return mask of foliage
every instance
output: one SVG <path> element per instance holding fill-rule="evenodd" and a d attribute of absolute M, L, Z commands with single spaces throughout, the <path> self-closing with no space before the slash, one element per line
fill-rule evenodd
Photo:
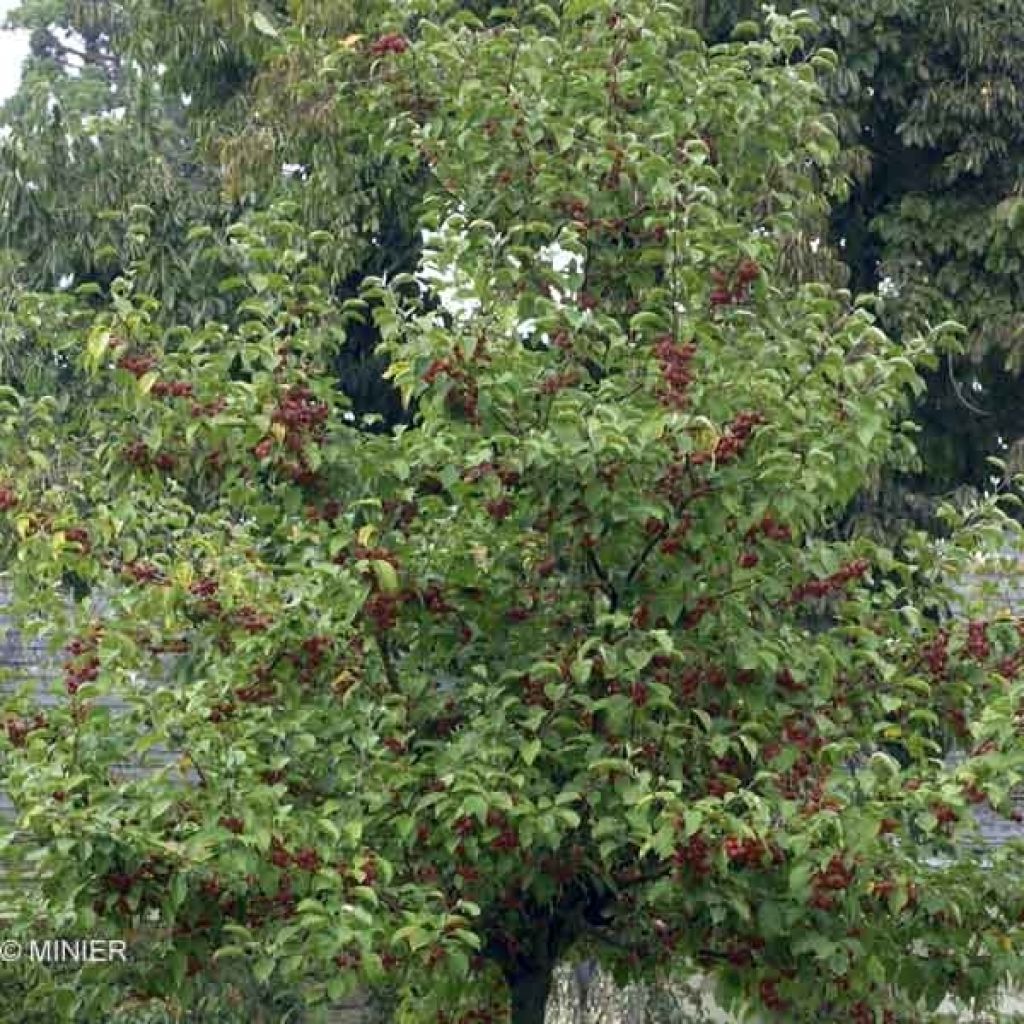
<path fill-rule="evenodd" d="M 795 283 L 779 270 L 784 240 L 821 209 L 840 149 L 817 76 L 835 66 L 828 54 L 806 54 L 813 22 L 770 17 L 766 36 L 708 48 L 672 3 L 577 0 L 480 21 L 445 9 L 369 38 L 324 37 L 312 84 L 386 165 L 426 176 L 418 223 L 432 232 L 417 274 L 371 276 L 344 302 L 336 293 L 337 239 L 272 189 L 231 225 L 200 224 L 183 235 L 179 255 L 194 288 L 225 301 L 222 315 L 171 323 L 143 250 L 107 288 L 79 295 L 8 288 L 11 322 L 80 375 L 74 403 L 9 388 L 0 393 L 2 543 L 19 615 L 64 650 L 55 706 L 36 718 L 27 695 L 7 710 L 3 770 L 40 875 L 10 912 L 12 931 L 132 936 L 132 965 L 39 984 L 56 1020 L 105 1019 L 127 1000 L 160 1000 L 181 1019 L 205 1019 L 261 990 L 302 991 L 313 1012 L 363 984 L 389 983 L 402 995 L 397 1019 L 540 1022 L 555 963 L 567 955 L 595 955 L 622 981 L 702 967 L 716 970 L 723 999 L 786 1020 L 918 1021 L 949 992 L 984 999 L 1019 963 L 1021 869 L 1009 850 L 982 862 L 965 854 L 978 801 L 1009 813 L 1008 791 L 1021 777 L 1019 624 L 954 617 L 947 582 L 974 549 L 1002 540 L 1011 525 L 993 501 L 971 513 L 941 550 L 916 533 L 882 542 L 825 542 L 821 533 L 875 470 L 909 463 L 912 431 L 901 419 L 947 329 L 897 344 L 879 329 L 871 305 L 822 282 Z M 393 383 L 415 416 L 390 434 L 359 431 L 333 371 L 359 317 L 376 323 Z M 252 15 L 272 65 L 302 41 Z M 954 738 L 972 753 L 955 771 L 938 758 Z"/>
<path fill-rule="evenodd" d="M 912 335 L 950 317 L 969 327 L 965 358 L 949 358 L 928 377 L 928 393 L 916 408 L 922 426 L 922 471 L 899 487 L 933 495 L 947 493 L 957 485 L 988 486 L 991 471 L 985 457 L 1004 454 L 1024 437 L 1018 397 L 1022 351 L 1021 318 L 1021 156 L 1024 151 L 1021 60 L 1024 7 L 1016 1 L 992 0 L 966 5 L 934 3 L 929 0 L 820 0 L 807 6 L 819 25 L 816 42 L 836 49 L 841 65 L 829 82 L 830 104 L 841 124 L 846 166 L 855 187 L 849 200 L 836 209 L 831 235 L 833 253 L 804 254 L 804 262 L 833 270 L 836 255 L 848 267 L 852 286 L 859 291 L 882 289 L 887 298 L 883 324 L 894 336 Z M 699 26 L 711 37 L 726 38 L 742 19 L 759 17 L 759 5 L 742 0 L 712 0 L 698 5 Z"/>

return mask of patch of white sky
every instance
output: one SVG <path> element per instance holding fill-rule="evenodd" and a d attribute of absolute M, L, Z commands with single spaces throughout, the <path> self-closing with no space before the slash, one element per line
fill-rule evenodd
<path fill-rule="evenodd" d="M 15 93 L 20 83 L 23 63 L 29 52 L 29 32 L 22 30 L 0 30 L 0 101 L 5 100 Z M 4 25 L 11 11 L 18 6 L 18 0 L 0 0 L 0 25 Z"/>
<path fill-rule="evenodd" d="M 436 231 L 423 230 L 426 253 L 418 275 L 421 288 L 433 290 L 438 296 L 442 306 L 458 320 L 471 320 L 482 307 L 482 300 L 475 292 L 475 286 L 468 275 L 460 276 L 457 269 L 458 261 L 441 261 L 441 252 L 461 249 L 465 238 L 461 230 L 465 220 L 460 212 Z M 582 272 L 582 256 L 556 242 L 541 248 L 538 255 L 556 274 L 565 275 L 566 292 L 564 296 L 558 289 L 552 289 L 551 296 L 556 303 L 571 295 L 576 283 L 571 280 Z M 535 321 L 525 320 L 517 326 L 519 336 L 527 337 L 535 332 Z M 548 342 L 547 335 L 542 335 L 541 341 Z M 496 236 L 495 243 L 501 244 Z"/>

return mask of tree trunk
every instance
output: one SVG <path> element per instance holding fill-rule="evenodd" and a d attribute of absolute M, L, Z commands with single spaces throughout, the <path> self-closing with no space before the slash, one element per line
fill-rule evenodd
<path fill-rule="evenodd" d="M 552 982 L 553 965 L 546 965 L 535 970 L 520 972 L 508 978 L 511 1006 L 511 1024 L 544 1024 L 546 1007 Z"/>

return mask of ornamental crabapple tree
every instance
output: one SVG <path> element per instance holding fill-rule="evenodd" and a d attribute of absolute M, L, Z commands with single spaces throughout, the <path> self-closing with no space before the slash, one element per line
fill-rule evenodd
<path fill-rule="evenodd" d="M 485 29 L 464 17 L 341 47 L 344 60 L 375 62 L 353 108 L 384 152 L 418 153 L 431 177 L 421 223 L 432 232 L 420 275 L 366 281 L 360 301 L 333 302 L 322 271 L 326 234 L 307 235 L 287 203 L 255 211 L 225 233 L 195 231 L 186 260 L 212 247 L 238 271 L 218 287 L 236 299 L 231 317 L 197 327 L 164 324 L 160 300 L 119 279 L 104 306 L 56 337 L 91 380 L 88 401 L 68 415 L 49 401 L 4 394 L 0 510 L 13 609 L 61 646 L 52 707 L 12 702 L 5 720 L 5 780 L 39 871 L 9 914 L 13 931 L 131 935 L 134 963 L 52 980 L 54 1006 L 69 1019 L 147 999 L 189 1014 L 242 1008 L 254 985 L 297 991 L 315 1009 L 362 985 L 388 984 L 401 995 L 400 1019 L 540 1024 L 556 963 L 572 956 L 597 956 L 622 979 L 713 969 L 726 1001 L 781 1020 L 919 1021 L 946 996 L 982 1000 L 1016 970 L 1024 901 L 1014 852 L 970 855 L 974 804 L 1010 813 L 1009 790 L 1020 778 L 1021 624 L 1010 617 L 963 620 L 949 586 L 971 551 L 1002 540 L 1011 525 L 995 500 L 956 519 L 941 550 L 920 535 L 836 544 L 822 537 L 870 472 L 910 457 L 911 437 L 900 417 L 940 336 L 898 348 L 875 325 L 871 305 L 823 285 L 789 283 L 775 268 L 782 238 L 821 211 L 836 147 L 816 77 L 829 63 L 802 52 L 801 22 L 773 18 L 769 38 L 707 50 L 670 4 L 575 1 Z M 387 435 L 355 429 L 328 369 L 349 323 L 372 316 L 414 423 Z M 24 314 L 45 323 L 46 296 L 17 296 Z M 969 755 L 955 770 L 940 759 L 953 742 Z M 87 598 L 67 602 L 68 577 Z"/>

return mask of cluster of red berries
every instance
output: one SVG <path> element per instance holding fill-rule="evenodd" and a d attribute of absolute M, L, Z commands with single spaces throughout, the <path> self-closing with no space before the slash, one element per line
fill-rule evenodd
<path fill-rule="evenodd" d="M 443 739 L 449 737 L 464 721 L 464 715 L 460 712 L 454 699 L 450 698 L 445 701 L 443 708 L 443 714 L 434 719 L 433 728 L 437 737 Z"/>
<path fill-rule="evenodd" d="M 523 702 L 531 706 L 537 706 L 549 710 L 553 707 L 551 700 L 545 693 L 545 685 L 542 681 L 525 674 L 520 680 Z"/>
<path fill-rule="evenodd" d="M 151 459 L 151 453 L 147 444 L 141 440 L 137 440 L 124 447 L 122 451 L 123 456 L 126 462 L 138 468 L 144 468 L 149 466 Z"/>
<path fill-rule="evenodd" d="M 522 604 L 510 606 L 505 612 L 505 620 L 512 624 L 519 624 L 526 621 L 532 617 L 535 612 L 535 608 L 530 605 Z"/>
<path fill-rule="evenodd" d="M 5 719 L 4 726 L 8 740 L 14 747 L 23 747 L 27 741 L 28 737 L 32 732 L 45 728 L 47 724 L 45 716 L 41 713 L 36 713 L 32 718 L 27 720 L 16 716 L 11 716 Z"/>
<path fill-rule="evenodd" d="M 310 847 L 304 847 L 296 852 L 292 858 L 293 864 L 298 868 L 309 873 L 314 873 L 321 867 L 322 861 L 317 851 Z"/>
<path fill-rule="evenodd" d="M 745 449 L 755 428 L 766 422 L 766 417 L 761 412 L 740 412 L 727 427 L 711 454 L 704 452 L 695 453 L 690 460 L 695 465 L 709 460 L 712 454 L 717 465 L 724 465 L 738 458 Z"/>
<path fill-rule="evenodd" d="M 759 953 L 765 948 L 766 942 L 761 936 L 753 935 L 754 936 L 737 937 L 730 942 L 726 954 L 727 958 L 735 967 L 749 967 L 755 962 L 755 954 Z"/>
<path fill-rule="evenodd" d="M 577 370 L 568 370 L 558 373 L 550 374 L 543 379 L 539 386 L 540 393 L 547 396 L 551 396 L 576 385 L 580 380 L 580 376 Z"/>
<path fill-rule="evenodd" d="M 167 397 L 178 398 L 192 398 L 194 389 L 192 383 L 181 381 L 156 381 L 153 385 L 150 392 L 154 397 L 163 398 Z"/>
<path fill-rule="evenodd" d="M 662 380 L 662 384 L 658 392 L 659 401 L 667 407 L 677 409 L 685 409 L 688 402 L 688 390 L 693 381 L 692 362 L 696 352 L 696 347 L 692 342 L 678 343 L 670 336 L 665 335 L 655 340 L 654 352 L 659 363 Z"/>
<path fill-rule="evenodd" d="M 122 565 L 122 574 L 139 584 L 153 584 L 162 585 L 167 582 L 165 574 L 161 569 L 151 563 L 142 561 L 130 561 Z"/>
<path fill-rule="evenodd" d="M 454 832 L 461 837 L 465 837 L 476 831 L 478 821 L 473 815 L 463 815 L 454 822 L 452 827 Z"/>
<path fill-rule="evenodd" d="M 855 874 L 855 869 L 853 865 L 848 865 L 840 854 L 835 854 L 825 869 L 815 874 L 812 880 L 812 888 L 811 905 L 819 909 L 828 910 L 834 906 L 835 894 L 849 888 L 853 881 Z"/>
<path fill-rule="evenodd" d="M 269 457 L 273 449 L 274 443 L 274 439 L 268 436 L 264 438 L 255 445 L 251 449 L 254 456 L 258 459 L 262 460 Z"/>
<path fill-rule="evenodd" d="M 227 406 L 227 400 L 223 397 L 219 397 L 208 402 L 203 403 L 197 402 L 193 403 L 190 408 L 190 414 L 193 418 L 200 419 L 208 419 L 213 417 L 224 411 Z"/>
<path fill-rule="evenodd" d="M 447 600 L 441 587 L 435 583 L 431 583 L 421 592 L 421 598 L 426 609 L 430 613 L 436 615 L 446 614 L 452 611 L 453 607 Z"/>
<path fill-rule="evenodd" d="M 695 500 L 711 492 L 705 483 L 694 487 L 691 478 L 689 457 L 683 457 L 679 452 L 678 447 L 670 442 L 669 447 L 674 457 L 657 481 L 655 489 L 658 494 L 666 498 L 675 508 L 687 501 Z M 608 484 L 612 484 L 615 480 L 608 480 Z"/>
<path fill-rule="evenodd" d="M 678 553 L 682 548 L 686 537 L 693 525 L 693 518 L 689 513 L 685 513 L 671 529 L 667 531 L 659 546 L 660 553 L 671 556 Z"/>
<path fill-rule="evenodd" d="M 776 685 L 785 692 L 793 694 L 806 690 L 806 685 L 797 681 L 794 677 L 790 669 L 786 668 L 778 672 L 776 676 Z"/>
<path fill-rule="evenodd" d="M 407 51 L 410 45 L 408 40 L 403 36 L 397 33 L 391 33 L 380 36 L 371 46 L 370 53 L 374 56 L 381 56 L 389 54 L 401 54 Z"/>
<path fill-rule="evenodd" d="M 266 703 L 273 700 L 276 695 L 276 690 L 272 683 L 266 680 L 259 680 L 236 688 L 234 692 L 238 700 L 244 703 Z M 211 712 L 211 721 L 214 718 Z"/>
<path fill-rule="evenodd" d="M 765 978 L 759 984 L 759 994 L 762 1002 L 767 1009 L 777 1012 L 785 1011 L 790 1004 L 782 998 L 778 990 L 778 980 L 769 978 Z"/>
<path fill-rule="evenodd" d="M 273 619 L 271 615 L 260 611 L 252 605 L 246 605 L 236 610 L 232 615 L 232 619 L 235 626 L 250 634 L 255 634 L 265 632 L 272 625 Z"/>
<path fill-rule="evenodd" d="M 587 221 L 589 218 L 589 206 L 586 200 L 575 198 L 564 198 L 558 201 L 557 206 L 561 209 L 571 218 L 576 221 Z"/>
<path fill-rule="evenodd" d="M 322 668 L 334 646 L 334 639 L 325 635 L 313 635 L 304 639 L 298 651 L 289 653 L 286 657 L 298 670 L 300 683 L 309 683 Z"/>
<path fill-rule="evenodd" d="M 485 508 L 489 516 L 497 522 L 504 521 L 511 514 L 513 506 L 511 502 L 508 498 L 504 497 L 488 500 L 485 504 Z"/>
<path fill-rule="evenodd" d="M 811 759 L 806 753 L 801 753 L 794 764 L 787 770 L 778 776 L 777 785 L 780 793 L 786 800 L 797 800 L 805 798 L 804 811 L 809 815 L 814 813 L 825 805 L 825 787 L 823 779 L 813 771 Z"/>
<path fill-rule="evenodd" d="M 1024 647 L 1013 654 L 1006 657 L 997 665 L 997 671 L 1005 680 L 1015 680 L 1019 675 L 1021 670 L 1024 665 Z"/>
<path fill-rule="evenodd" d="M 403 600 L 403 596 L 386 594 L 379 592 L 370 594 L 363 605 L 363 613 L 373 624 L 375 630 L 382 633 L 393 630 L 397 625 L 398 608 Z"/>
<path fill-rule="evenodd" d="M 448 376 L 454 379 L 459 379 L 464 376 L 465 372 L 459 368 L 455 367 L 450 359 L 436 359 L 429 366 L 421 378 L 425 384 L 432 385 L 440 376 Z"/>
<path fill-rule="evenodd" d="M 329 499 L 321 507 L 311 504 L 304 509 L 305 518 L 310 522 L 317 522 L 322 521 L 333 525 L 343 512 L 343 505 L 335 499 Z"/>
<path fill-rule="evenodd" d="M 789 527 L 779 523 L 770 514 L 764 516 L 760 522 L 749 528 L 745 536 L 746 543 L 753 543 L 760 535 L 775 541 L 786 542 L 792 540 L 792 533 Z"/>
<path fill-rule="evenodd" d="M 791 593 L 790 599 L 792 603 L 797 603 L 807 598 L 821 599 L 830 596 L 852 581 L 861 578 L 866 575 L 870 568 L 870 563 L 865 559 L 861 558 L 848 563 L 832 574 L 822 579 L 807 581 L 796 586 Z"/>
<path fill-rule="evenodd" d="M 70 527 L 64 530 L 64 534 L 66 541 L 76 545 L 81 553 L 88 554 L 91 549 L 91 540 L 87 529 L 83 527 Z"/>
<path fill-rule="evenodd" d="M 681 674 L 676 685 L 676 690 L 678 694 L 684 701 L 688 701 L 695 697 L 703 677 L 702 669 L 691 667 Z"/>
<path fill-rule="evenodd" d="M 141 354 L 132 355 L 126 354 L 119 358 L 116 364 L 117 368 L 125 370 L 137 378 L 140 378 L 155 368 L 159 363 L 153 355 Z"/>
<path fill-rule="evenodd" d="M 717 606 L 717 601 L 710 597 L 705 596 L 698 599 L 693 608 L 682 617 L 680 624 L 681 628 L 685 630 L 695 629 L 709 612 L 713 611 Z"/>
<path fill-rule="evenodd" d="M 451 413 L 462 416 L 475 425 L 479 424 L 479 395 L 476 382 L 470 379 L 466 371 L 452 362 L 449 358 L 433 361 L 421 379 L 427 384 L 432 384 L 441 376 L 447 376 L 457 384 L 446 394 L 446 405 Z"/>
<path fill-rule="evenodd" d="M 963 783 L 962 790 L 964 797 L 969 803 L 976 804 L 987 803 L 988 797 L 984 790 L 976 783 L 973 782 Z"/>
<path fill-rule="evenodd" d="M 122 872 L 110 872 L 103 876 L 102 881 L 103 888 L 108 891 L 123 894 L 130 892 L 138 878 L 134 873 Z"/>
<path fill-rule="evenodd" d="M 337 954 L 333 959 L 334 964 L 341 969 L 345 970 L 355 968 L 360 966 L 362 962 L 362 957 L 358 951 L 348 951 Z"/>
<path fill-rule="evenodd" d="M 497 836 L 490 843 L 491 848 L 496 851 L 509 851 L 519 848 L 519 839 L 517 833 L 510 827 L 507 826 L 502 828 Z"/>
<path fill-rule="evenodd" d="M 769 858 L 776 863 L 782 856 L 781 849 L 769 847 L 764 841 L 751 837 L 744 838 L 734 837 L 729 837 L 724 840 L 723 850 L 729 862 L 740 867 L 756 868 L 763 867 Z"/>
<path fill-rule="evenodd" d="M 268 857 L 271 864 L 278 868 L 285 869 L 289 867 L 292 862 L 292 855 L 282 841 L 279 836 L 274 836 L 271 841 L 271 845 Z"/>
<path fill-rule="evenodd" d="M 503 466 L 490 461 L 484 461 L 469 468 L 462 475 L 463 480 L 470 483 L 475 483 L 492 475 L 496 476 L 504 487 L 514 488 L 522 482 L 522 472 L 509 466 Z"/>
<path fill-rule="evenodd" d="M 144 469 L 152 467 L 166 473 L 173 471 L 177 464 L 177 458 L 170 452 L 160 452 L 154 455 L 146 444 L 141 440 L 137 440 L 122 448 L 122 454 L 127 463 L 139 469 Z"/>
<path fill-rule="evenodd" d="M 294 916 L 297 903 L 297 898 L 292 888 L 292 882 L 288 876 L 284 875 L 279 879 L 277 892 L 270 898 L 260 896 L 250 901 L 247 907 L 245 918 L 246 924 L 251 927 L 264 924 L 268 919 L 283 918 L 287 919 Z"/>
<path fill-rule="evenodd" d="M 201 577 L 189 584 L 189 592 L 192 596 L 202 598 L 211 598 L 219 591 L 219 583 L 214 577 Z"/>
<path fill-rule="evenodd" d="M 0 489 L 0 510 L 6 511 L 16 507 L 18 503 L 18 499 L 13 489 L 8 486 L 2 486 Z"/>
<path fill-rule="evenodd" d="M 638 680 L 631 685 L 629 696 L 631 702 L 636 708 L 641 709 L 645 707 L 649 701 L 650 697 L 650 692 L 649 688 L 645 682 Z"/>
<path fill-rule="evenodd" d="M 797 714 L 791 714 L 784 720 L 783 735 L 786 740 L 801 749 L 820 750 L 824 743 L 824 739 L 817 730 L 812 721 Z"/>
<path fill-rule="evenodd" d="M 711 873 L 712 867 L 712 848 L 703 835 L 698 831 L 683 844 L 677 846 L 673 854 L 673 860 L 678 867 L 689 871 L 699 878 L 707 877 Z"/>
<path fill-rule="evenodd" d="M 155 887 L 149 891 L 151 895 L 165 889 L 171 873 L 169 866 L 156 857 L 148 857 L 134 870 L 110 870 L 99 879 L 102 892 L 117 897 L 112 900 L 101 897 L 94 901 L 93 907 L 96 912 L 101 914 L 112 910 L 118 914 L 126 915 L 143 911 L 145 893 L 140 897 L 133 907 L 126 898 L 129 893 L 147 883 L 155 883 Z"/>
<path fill-rule="evenodd" d="M 986 661 L 991 654 L 991 644 L 987 635 L 988 624 L 981 620 L 973 620 L 968 625 L 968 636 L 966 648 L 969 656 L 978 661 Z"/>
<path fill-rule="evenodd" d="M 951 806 L 944 803 L 937 803 L 933 808 L 934 815 L 941 828 L 950 828 L 956 824 L 959 820 L 959 813 Z"/>
<path fill-rule="evenodd" d="M 295 451 L 301 450 L 306 440 L 312 437 L 322 441 L 323 432 L 329 415 L 329 407 L 317 398 L 307 387 L 295 386 L 285 391 L 271 417 L 271 421 L 285 427 L 286 433 L 285 444 Z"/>
<path fill-rule="evenodd" d="M 223 701 L 216 703 L 209 713 L 208 719 L 211 723 L 218 724 L 232 717 L 238 708 L 230 701 Z"/>
<path fill-rule="evenodd" d="M 84 636 L 73 639 L 66 647 L 68 659 L 64 664 L 65 682 L 66 690 L 69 695 L 74 695 L 84 683 L 94 681 L 99 675 L 99 659 L 96 653 L 103 631 L 102 626 L 93 625 Z"/>
<path fill-rule="evenodd" d="M 867 1002 L 860 1000 L 850 1008 L 850 1018 L 851 1024 L 876 1024 L 877 1018 L 875 1012 Z M 892 1024 L 895 1020 L 894 1010 L 883 1009 L 882 1024 Z"/>
<path fill-rule="evenodd" d="M 749 259 L 745 259 L 739 263 L 732 275 L 722 270 L 712 270 L 711 275 L 713 287 L 709 297 L 712 308 L 743 302 L 749 299 L 751 284 L 761 275 L 761 270 L 757 263 Z"/>
<path fill-rule="evenodd" d="M 944 675 L 948 664 L 949 656 L 949 643 L 950 635 L 948 630 L 940 629 L 932 641 L 922 646 L 920 650 L 920 654 L 930 673 L 937 678 Z"/>

